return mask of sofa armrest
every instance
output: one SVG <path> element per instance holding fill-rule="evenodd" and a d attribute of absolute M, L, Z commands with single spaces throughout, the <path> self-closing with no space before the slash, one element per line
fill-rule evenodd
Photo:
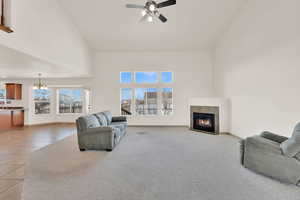
<path fill-rule="evenodd" d="M 114 140 L 115 136 L 115 132 L 114 128 L 110 127 L 98 127 L 96 128 L 91 128 L 78 134 L 78 140 L 79 148 L 82 149 L 102 149 L 111 150 L 114 148 L 115 142 Z"/>
<path fill-rule="evenodd" d="M 102 126 L 104 127 L 90 128 L 83 132 L 82 133 L 81 135 L 92 134 L 96 134 L 109 132 L 113 132 L 113 128 L 108 126 Z"/>
<path fill-rule="evenodd" d="M 112 117 L 112 122 L 127 122 L 127 118 L 124 116 L 115 116 L 117 117 Z"/>
<path fill-rule="evenodd" d="M 253 149 L 269 154 L 273 154 L 282 155 L 282 152 L 280 146 L 277 142 L 270 140 L 260 136 L 256 135 L 257 136 L 250 137 L 245 139 L 245 151 L 250 150 L 248 149 Z"/>
<path fill-rule="evenodd" d="M 278 143 L 281 143 L 287 140 L 289 138 L 282 136 L 266 131 L 262 133 L 261 134 L 260 136 L 267 139 L 271 140 Z"/>

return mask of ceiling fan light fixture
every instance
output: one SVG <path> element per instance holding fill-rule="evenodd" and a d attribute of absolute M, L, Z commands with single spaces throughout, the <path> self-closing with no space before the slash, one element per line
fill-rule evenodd
<path fill-rule="evenodd" d="M 154 21 L 154 17 L 159 19 L 162 23 L 166 23 L 168 20 L 164 15 L 160 13 L 160 9 L 163 8 L 171 6 L 176 5 L 176 0 L 165 0 L 162 2 L 157 3 L 156 0 L 146 0 L 146 1 L 145 5 L 130 4 L 126 4 L 127 9 L 128 8 L 141 9 L 141 13 L 142 17 L 140 21 L 140 22 L 145 21 L 152 22 Z"/>
<path fill-rule="evenodd" d="M 144 8 L 141 12 L 142 16 L 145 16 L 147 13 L 145 9 Z"/>
<path fill-rule="evenodd" d="M 147 22 L 153 22 L 153 17 L 152 16 L 148 16 L 147 20 L 149 21 Z"/>

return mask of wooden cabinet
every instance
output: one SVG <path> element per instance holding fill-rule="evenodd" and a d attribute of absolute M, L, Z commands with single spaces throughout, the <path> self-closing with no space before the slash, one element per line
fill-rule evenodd
<path fill-rule="evenodd" d="M 21 100 L 22 98 L 22 84 L 10 83 L 6 83 L 6 99 L 13 100 Z"/>
<path fill-rule="evenodd" d="M 24 125 L 24 110 L 13 110 L 11 114 L 12 118 L 11 116 L 12 126 L 15 127 L 23 127 Z"/>
<path fill-rule="evenodd" d="M 10 130 L 12 127 L 11 120 L 12 122 L 11 111 L 3 111 L 5 110 L 1 111 L 0 109 L 0 132 L 3 131 Z"/>
<path fill-rule="evenodd" d="M 23 127 L 24 125 L 24 110 L 22 109 L 0 109 L 0 132 L 3 131 L 12 130 L 19 127 Z"/>

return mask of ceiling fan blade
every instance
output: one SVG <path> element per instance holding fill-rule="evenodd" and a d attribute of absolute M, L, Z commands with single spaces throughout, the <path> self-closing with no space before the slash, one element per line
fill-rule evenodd
<path fill-rule="evenodd" d="M 167 18 L 161 14 L 157 17 L 164 23 L 167 22 Z"/>
<path fill-rule="evenodd" d="M 128 8 L 133 8 L 142 9 L 146 6 L 141 5 L 131 4 L 126 4 L 127 9 Z"/>
<path fill-rule="evenodd" d="M 161 8 L 174 5 L 176 4 L 176 0 L 169 0 L 164 2 L 158 3 L 157 8 Z"/>

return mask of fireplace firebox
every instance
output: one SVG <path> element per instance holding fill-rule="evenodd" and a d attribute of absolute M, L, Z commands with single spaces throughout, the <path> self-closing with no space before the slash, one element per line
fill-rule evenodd
<path fill-rule="evenodd" d="M 209 106 L 191 106 L 190 109 L 190 129 L 194 131 L 202 132 L 216 135 L 220 134 L 219 109 L 219 107 Z"/>
<path fill-rule="evenodd" d="M 215 116 L 214 114 L 202 113 L 193 113 L 193 129 L 197 130 L 211 133 L 215 133 Z"/>

